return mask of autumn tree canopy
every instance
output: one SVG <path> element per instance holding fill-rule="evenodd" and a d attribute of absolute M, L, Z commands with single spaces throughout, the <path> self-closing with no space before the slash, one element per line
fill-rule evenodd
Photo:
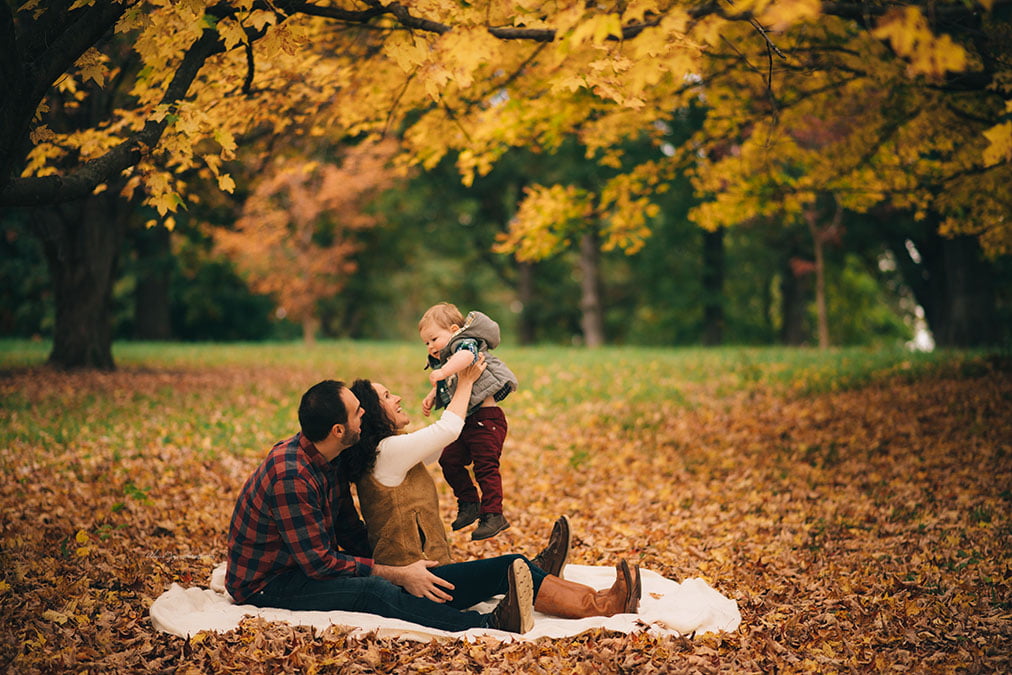
<path fill-rule="evenodd" d="M 883 209 L 939 218 L 943 232 L 975 234 L 992 253 L 1012 247 L 1007 186 L 1012 180 L 1011 0 L 852 3 L 809 0 L 562 2 L 351 1 L 159 0 L 30 0 L 16 10 L 1 4 L 0 206 L 46 204 L 85 196 L 124 173 L 128 192 L 139 192 L 163 217 L 187 202 L 187 177 L 205 174 L 227 191 L 234 185 L 228 168 L 238 145 L 252 134 L 348 137 L 402 135 L 405 161 L 430 166 L 455 150 L 464 181 L 487 171 L 509 147 L 524 145 L 549 151 L 575 133 L 593 161 L 616 169 L 615 176 L 596 194 L 564 186 L 533 186 L 504 248 L 532 258 L 549 254 L 594 214 L 605 246 L 636 250 L 648 234 L 651 199 L 676 171 L 690 171 L 703 202 L 691 216 L 709 229 L 759 218 L 796 219 L 822 194 L 855 212 Z M 114 78 L 129 78 L 129 97 L 106 119 L 88 128 L 61 128 L 48 118 L 52 97 L 78 104 Z M 665 121 L 694 105 L 707 109 L 704 127 L 679 148 L 664 145 Z M 653 159 L 629 161 L 618 148 L 624 138 L 655 136 L 658 150 Z M 126 72 L 117 47 L 127 43 L 141 66 Z"/>
<path fill-rule="evenodd" d="M 395 143 L 386 142 L 378 144 L 362 144 L 346 149 L 338 164 L 311 159 L 302 154 L 276 156 L 263 171 L 233 228 L 216 230 L 217 245 L 233 260 L 256 292 L 272 295 L 290 319 L 303 323 L 305 340 L 311 343 L 317 327 L 316 304 L 319 299 L 337 294 L 356 267 L 352 255 L 357 249 L 353 231 L 375 226 L 377 220 L 364 209 L 365 202 L 393 183 L 395 175 L 388 165 Z"/>

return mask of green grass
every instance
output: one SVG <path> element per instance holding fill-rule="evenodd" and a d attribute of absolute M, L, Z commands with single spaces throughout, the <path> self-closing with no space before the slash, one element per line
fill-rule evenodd
<path fill-rule="evenodd" d="M 623 399 L 632 402 L 680 400 L 682 387 L 696 385 L 716 386 L 724 394 L 761 387 L 804 393 L 815 393 L 852 388 L 895 377 L 915 379 L 928 373 L 962 375 L 989 368 L 986 352 L 974 351 L 911 352 L 903 349 L 836 348 L 825 351 L 807 348 L 759 347 L 680 348 L 610 347 L 594 350 L 555 346 L 501 347 L 496 353 L 514 368 L 522 380 L 522 387 L 561 405 L 612 398 L 621 390 Z M 298 342 L 226 343 L 178 343 L 118 342 L 114 347 L 114 359 L 120 369 L 188 370 L 239 367 L 259 368 L 270 367 L 319 372 L 322 377 L 352 378 L 362 376 L 402 379 L 404 373 L 414 374 L 420 390 L 424 390 L 424 354 L 419 344 L 396 342 L 322 341 L 311 349 Z M 0 339 L 0 371 L 44 365 L 51 345 L 43 341 Z"/>
<path fill-rule="evenodd" d="M 405 406 L 420 423 L 419 403 L 428 390 L 422 346 L 413 343 L 322 341 L 310 349 L 300 342 L 262 343 L 170 343 L 118 342 L 113 349 L 120 375 L 138 375 L 138 385 L 103 384 L 105 375 L 68 380 L 43 367 L 50 347 L 46 342 L 0 339 L 0 441 L 71 448 L 82 438 L 124 439 L 137 432 L 152 437 L 157 445 L 194 447 L 211 456 L 224 449 L 259 448 L 286 434 L 293 422 L 299 395 L 314 382 L 329 378 L 351 381 L 359 376 L 382 382 L 405 398 Z M 501 348 L 495 352 L 517 372 L 522 387 L 507 403 L 512 414 L 532 419 L 557 417 L 560 411 L 628 432 L 644 433 L 660 424 L 673 408 L 691 408 L 701 399 L 767 390 L 800 397 L 880 382 L 943 375 L 963 376 L 991 367 L 986 354 L 975 352 L 912 353 L 903 350 L 752 348 L 673 348 L 611 347 L 595 350 L 550 346 Z M 819 462 L 832 463 L 832 452 L 819 452 Z M 576 453 L 569 460 L 576 465 L 588 459 Z M 32 382 L 33 392 L 20 390 Z"/>

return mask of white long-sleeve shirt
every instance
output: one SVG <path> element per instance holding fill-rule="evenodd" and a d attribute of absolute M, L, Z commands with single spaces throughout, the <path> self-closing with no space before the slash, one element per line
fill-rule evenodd
<path fill-rule="evenodd" d="M 459 437 L 464 425 L 464 419 L 447 409 L 438 421 L 420 430 L 410 433 L 391 436 L 384 439 L 377 445 L 377 456 L 373 476 L 380 484 L 389 487 L 395 487 L 401 484 L 410 469 L 420 462 L 430 464 L 438 459 L 443 449 Z"/>

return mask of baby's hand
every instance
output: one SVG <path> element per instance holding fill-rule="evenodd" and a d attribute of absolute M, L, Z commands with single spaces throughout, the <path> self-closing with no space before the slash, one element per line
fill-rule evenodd
<path fill-rule="evenodd" d="M 427 417 L 429 416 L 433 407 L 434 402 L 435 398 L 435 390 L 433 390 L 423 399 L 422 406 L 423 415 Z"/>

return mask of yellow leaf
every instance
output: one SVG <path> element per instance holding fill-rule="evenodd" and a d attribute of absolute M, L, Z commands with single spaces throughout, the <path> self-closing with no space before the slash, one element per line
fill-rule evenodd
<path fill-rule="evenodd" d="M 218 176 L 218 185 L 221 190 L 228 193 L 232 193 L 235 188 L 235 183 L 229 174 L 225 173 Z"/>
<path fill-rule="evenodd" d="M 83 530 L 79 530 L 75 536 L 75 540 L 80 544 L 86 544 L 90 539 L 87 533 Z"/>
<path fill-rule="evenodd" d="M 769 28 L 780 31 L 800 22 L 818 17 L 821 10 L 821 0 L 779 0 L 769 5 L 758 17 L 759 22 Z"/>
<path fill-rule="evenodd" d="M 628 20 L 643 21 L 646 13 L 662 14 L 658 8 L 656 0 L 634 0 L 625 7 L 624 14 L 624 18 Z"/>
<path fill-rule="evenodd" d="M 576 27 L 569 39 L 570 43 L 574 46 L 579 45 L 589 40 L 595 44 L 600 44 L 610 37 L 621 37 L 621 20 L 618 14 L 605 14 L 590 18 Z"/>
<path fill-rule="evenodd" d="M 52 140 L 56 138 L 56 134 L 46 125 L 40 125 L 33 129 L 30 134 L 30 139 L 33 144 L 37 144 L 48 140 Z"/>
<path fill-rule="evenodd" d="M 230 50 L 238 44 L 247 42 L 247 36 L 243 28 L 235 19 L 229 18 L 225 18 L 218 22 L 216 27 L 224 42 L 226 50 Z"/>
<path fill-rule="evenodd" d="M 260 9 L 257 9 L 251 13 L 247 21 L 250 26 L 259 31 L 263 29 L 265 25 L 275 25 L 277 21 L 276 15 L 272 12 Z"/>
<path fill-rule="evenodd" d="M 989 143 L 988 147 L 984 150 L 983 159 L 986 166 L 993 166 L 1003 162 L 1012 161 L 1012 122 L 1006 121 L 983 132 Z"/>
<path fill-rule="evenodd" d="M 426 43 L 420 39 L 416 40 L 414 36 L 406 32 L 402 32 L 387 40 L 384 46 L 384 50 L 404 72 L 412 72 L 416 67 L 425 62 L 428 56 L 428 49 Z"/>
<path fill-rule="evenodd" d="M 912 74 L 941 75 L 948 71 L 959 71 L 966 67 L 967 57 L 965 50 L 947 35 L 935 36 L 922 12 L 917 7 L 907 7 L 902 9 L 893 9 L 883 16 L 878 25 L 872 32 L 873 37 L 888 41 L 895 52 L 900 56 L 909 60 L 910 64 L 909 69 Z"/>
<path fill-rule="evenodd" d="M 47 620 L 63 625 L 70 618 L 64 613 L 53 610 L 46 610 L 42 613 L 42 617 Z"/>
<path fill-rule="evenodd" d="M 214 133 L 214 140 L 221 146 L 223 158 L 228 158 L 232 156 L 237 148 L 237 145 L 233 134 L 225 130 L 216 130 Z"/>

